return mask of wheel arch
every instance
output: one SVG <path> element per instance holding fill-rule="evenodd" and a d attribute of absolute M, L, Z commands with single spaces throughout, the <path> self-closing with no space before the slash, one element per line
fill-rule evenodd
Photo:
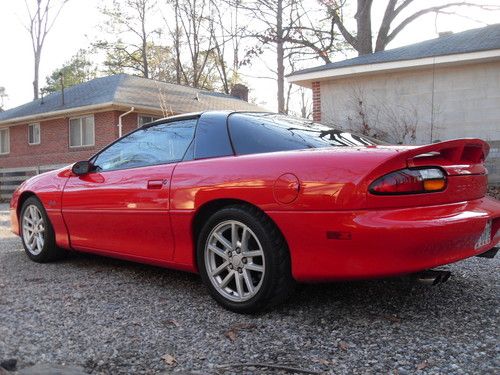
<path fill-rule="evenodd" d="M 26 200 L 31 197 L 35 197 L 36 198 L 41 202 L 41 201 L 34 192 L 30 191 L 25 191 L 20 194 L 20 195 L 17 202 L 16 213 L 18 221 L 20 221 L 20 217 L 22 208 Z"/>
<path fill-rule="evenodd" d="M 218 199 L 206 202 L 197 209 L 193 218 L 191 232 L 192 230 L 193 250 L 193 259 L 196 265 L 197 254 L 196 256 L 197 251 L 198 237 L 205 221 L 216 212 L 226 207 L 236 205 L 240 205 L 259 210 L 263 214 L 272 222 L 282 236 L 285 243 L 288 249 L 288 244 L 286 239 L 281 230 L 274 220 L 266 214 L 267 213 L 257 206 L 244 200 L 236 199 Z"/>

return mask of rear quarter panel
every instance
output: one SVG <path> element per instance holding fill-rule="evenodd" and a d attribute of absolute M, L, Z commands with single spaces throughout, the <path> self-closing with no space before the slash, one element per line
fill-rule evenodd
<path fill-rule="evenodd" d="M 175 261 L 184 264 L 194 263 L 193 222 L 196 212 L 205 204 L 218 199 L 234 199 L 250 203 L 265 211 L 300 211 L 345 210 L 360 206 L 365 200 L 366 192 L 360 191 L 357 187 L 363 177 L 395 151 L 374 149 L 369 155 L 356 148 L 337 148 L 339 149 L 297 151 L 226 157 L 211 159 L 189 161 L 178 164 L 174 172 L 171 183 L 171 211 L 172 227 L 175 238 Z M 279 203 L 274 197 L 274 186 L 277 179 L 284 174 L 294 174 L 300 182 L 297 198 L 288 204 Z"/>
<path fill-rule="evenodd" d="M 175 170 L 171 186 L 172 210 L 195 210 L 208 201 L 224 198 L 240 199 L 256 205 L 264 210 L 324 210 L 347 209 L 362 202 L 366 194 L 356 188 L 365 175 L 395 151 L 373 149 L 373 153 L 368 154 L 356 148 L 340 148 L 324 150 L 318 149 L 314 150 L 270 153 L 254 155 L 236 156 L 191 161 L 180 163 Z M 277 179 L 286 172 L 295 175 L 301 184 L 297 199 L 288 204 L 281 204 L 274 199 L 273 187 Z"/>

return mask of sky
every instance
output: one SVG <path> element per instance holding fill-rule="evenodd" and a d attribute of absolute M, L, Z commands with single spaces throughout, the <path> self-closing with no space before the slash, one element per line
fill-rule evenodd
<path fill-rule="evenodd" d="M 4 98 L 4 109 L 12 108 L 30 101 L 32 97 L 33 65 L 33 55 L 30 37 L 24 26 L 27 20 L 25 4 L 23 0 L 0 0 L 0 87 L 4 87 L 8 97 Z M 98 24 L 103 21 L 97 7 L 104 0 L 71 0 L 65 7 L 46 40 L 43 50 L 40 72 L 40 87 L 45 86 L 45 77 L 66 62 L 81 48 L 88 47 L 92 41 L 99 37 Z M 437 37 L 439 32 L 448 31 L 457 32 L 500 22 L 500 11 L 487 11 L 470 8 L 463 8 L 458 15 L 441 15 L 437 18 L 432 14 L 420 18 L 408 27 L 389 45 L 388 49 Z M 271 76 L 264 65 L 273 65 L 273 56 L 265 53 L 261 60 L 257 60 L 249 67 L 243 68 L 241 73 L 250 89 L 250 96 L 259 104 L 271 110 L 276 110 L 275 80 L 254 78 L 254 76 Z M 387 0 L 374 0 L 373 17 L 372 25 L 376 26 L 380 22 Z M 413 10 L 419 8 L 446 1 L 446 0 L 416 0 Z M 480 0 L 474 2 L 485 4 L 500 4 L 500 0 Z M 346 16 L 353 22 L 354 9 L 348 9 Z M 337 55 L 334 60 L 346 59 L 344 55 Z M 309 62 L 307 66 L 322 65 L 318 62 Z M 351 51 L 346 57 L 355 56 Z"/>

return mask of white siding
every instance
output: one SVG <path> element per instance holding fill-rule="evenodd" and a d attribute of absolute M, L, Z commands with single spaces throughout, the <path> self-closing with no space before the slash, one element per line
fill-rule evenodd
<path fill-rule="evenodd" d="M 359 105 L 356 104 L 359 98 L 363 99 L 364 111 L 368 118 L 368 122 L 383 124 L 388 122 L 388 118 L 398 117 L 409 120 L 417 119 L 417 143 L 430 143 L 431 120 L 433 124 L 433 140 L 442 140 L 460 137 L 479 137 L 489 141 L 500 141 L 500 62 L 492 62 L 454 67 L 437 68 L 434 73 L 432 69 L 408 72 L 399 72 L 362 76 L 355 79 L 351 78 L 321 82 L 321 101 L 322 123 L 346 127 L 359 123 Z"/>
<path fill-rule="evenodd" d="M 321 82 L 321 114 L 323 123 L 352 129 L 360 126 L 362 121 L 360 110 L 370 126 L 374 125 L 387 130 L 386 136 L 396 135 L 404 131 L 399 128 L 394 129 L 393 123 L 416 122 L 416 138 L 413 142 L 418 144 L 431 143 L 431 123 L 433 123 L 432 141 L 466 137 L 474 137 L 484 139 L 490 143 L 491 149 L 487 164 L 490 172 L 490 182 L 500 182 L 500 62 L 495 62 L 436 68 L 434 72 L 432 68 L 416 71 L 379 74 Z M 407 137 L 404 143 L 413 143 Z M 359 105 L 360 98 L 363 102 L 362 109 Z"/>

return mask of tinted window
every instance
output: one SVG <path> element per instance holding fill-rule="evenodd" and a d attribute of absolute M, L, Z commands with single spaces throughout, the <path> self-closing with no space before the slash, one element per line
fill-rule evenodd
<path fill-rule="evenodd" d="M 182 160 L 183 156 L 187 149 L 193 138 L 197 120 L 195 119 L 188 119 L 165 124 L 156 125 L 144 128 L 134 132 L 115 143 L 98 155 L 93 161 L 95 167 L 97 171 L 105 171 L 139 167 L 153 165 L 170 163 Z"/>
<path fill-rule="evenodd" d="M 198 159 L 218 157 L 233 155 L 233 151 L 229 137 L 227 125 L 227 115 L 222 113 L 215 112 L 211 113 L 209 112 L 203 114 L 200 118 L 196 132 L 196 138 L 194 152 L 194 158 Z"/>
<path fill-rule="evenodd" d="M 299 119 L 282 115 L 263 113 L 234 113 L 229 118 L 229 128 L 232 142 L 237 154 L 246 154 L 314 148 L 319 148 L 341 146 L 363 146 L 383 143 L 364 136 L 362 136 L 332 128 L 303 119 Z"/>

